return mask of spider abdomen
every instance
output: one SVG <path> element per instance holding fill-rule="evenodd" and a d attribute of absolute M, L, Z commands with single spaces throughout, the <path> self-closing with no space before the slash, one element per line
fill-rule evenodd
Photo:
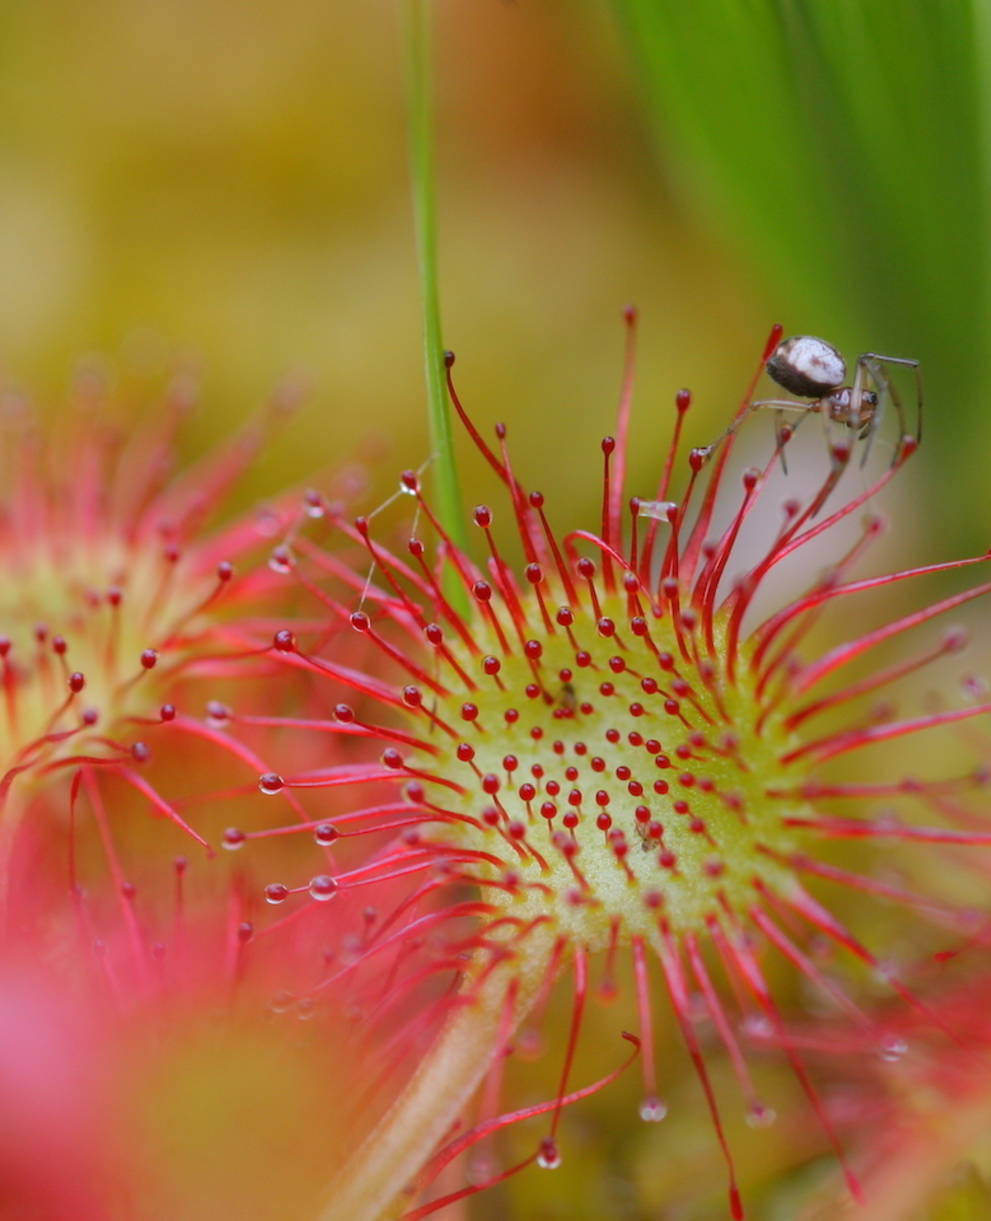
<path fill-rule="evenodd" d="M 846 377 L 846 364 L 841 354 L 835 347 L 824 340 L 813 336 L 800 335 L 788 338 L 780 343 L 767 363 L 767 371 L 774 381 L 790 392 L 802 397 L 819 399 L 843 384 Z"/>

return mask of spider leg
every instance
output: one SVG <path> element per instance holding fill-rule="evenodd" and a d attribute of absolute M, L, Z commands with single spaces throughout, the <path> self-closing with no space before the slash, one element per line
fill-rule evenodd
<path fill-rule="evenodd" d="M 904 423 L 902 406 L 889 381 L 880 366 L 875 364 L 869 353 L 858 358 L 854 385 L 853 400 L 857 405 L 857 415 L 851 427 L 858 428 L 858 439 L 865 441 L 860 462 L 861 470 L 866 466 L 873 444 L 874 438 L 881 426 L 886 399 L 889 395 L 895 404 L 899 419 L 900 435 L 904 435 Z M 861 425 L 860 418 L 860 406 L 865 383 L 872 384 L 877 394 L 877 403 L 872 414 Z M 893 463 L 898 458 L 896 449 Z"/>
<path fill-rule="evenodd" d="M 782 411 L 791 411 L 805 415 L 815 410 L 815 404 L 796 400 L 774 399 L 754 400 L 750 405 L 750 410 L 772 407 Z"/>
<path fill-rule="evenodd" d="M 780 456 L 782 473 L 787 477 L 788 471 L 785 447 L 803 421 L 815 409 L 813 404 L 804 404 L 789 400 L 759 400 L 751 404 L 751 408 L 766 408 L 773 409 L 775 413 L 775 436 L 776 448 Z M 798 418 L 793 427 L 789 425 L 784 420 L 785 411 L 798 412 Z"/>
<path fill-rule="evenodd" d="M 914 438 L 916 444 L 921 444 L 923 416 L 923 386 L 920 362 L 916 359 L 889 356 L 878 353 L 870 352 L 862 355 L 858 361 L 858 367 L 862 360 L 871 370 L 873 375 L 883 382 L 890 393 L 898 415 L 903 437 L 912 435 L 909 431 L 900 397 L 895 386 L 882 372 L 882 366 L 886 364 L 912 369 L 915 378 L 916 400 L 916 426 Z"/>
<path fill-rule="evenodd" d="M 780 453 L 782 471 L 784 475 L 788 474 L 785 446 L 794 431 L 785 421 L 783 412 L 780 408 L 775 411 L 775 434 L 776 446 Z M 795 428 L 802 422 L 800 416 Z"/>
<path fill-rule="evenodd" d="M 705 447 L 706 455 L 710 456 L 721 444 L 734 434 L 749 417 L 751 412 L 767 408 L 775 408 L 779 415 L 786 411 L 791 411 L 804 416 L 813 408 L 810 404 L 794 400 L 774 399 L 752 401 L 749 405 L 746 412 L 737 419 L 721 434 L 715 440 Z"/>
<path fill-rule="evenodd" d="M 813 411 L 812 404 L 800 413 L 794 424 L 788 424 L 784 417 L 785 411 L 784 406 L 779 405 L 774 408 L 775 412 L 775 437 L 776 449 L 780 457 L 782 473 L 786 476 L 789 474 L 786 455 L 786 446 L 793 437 L 803 422 Z M 766 403 L 762 401 L 762 405 L 770 406 L 770 400 Z"/>
<path fill-rule="evenodd" d="M 834 471 L 844 463 L 834 456 L 834 450 L 833 439 L 835 434 L 833 430 L 834 422 L 828 409 L 819 408 L 819 412 L 822 423 L 823 433 L 827 455 L 829 456 L 830 464 Z M 854 427 L 857 425 L 852 423 L 849 427 Z"/>
<path fill-rule="evenodd" d="M 851 413 L 844 421 L 859 439 L 863 436 L 866 429 L 869 438 L 873 437 L 873 429 L 866 426 L 876 423 L 876 417 L 870 417 L 865 421 L 861 414 L 862 399 L 869 377 L 867 370 L 867 362 L 862 358 L 858 358 L 853 382 L 850 388 L 850 397 L 849 401 Z M 861 458 L 861 468 L 865 464 L 870 448 L 870 439 Z"/>

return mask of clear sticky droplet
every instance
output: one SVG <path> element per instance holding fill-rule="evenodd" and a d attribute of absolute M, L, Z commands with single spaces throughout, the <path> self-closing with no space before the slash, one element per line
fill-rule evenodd
<path fill-rule="evenodd" d="M 637 506 L 637 516 L 663 521 L 667 521 L 669 512 L 678 508 L 677 503 L 669 501 L 639 500 Z"/>
<path fill-rule="evenodd" d="M 535 1163 L 541 1168 L 550 1170 L 559 1168 L 562 1163 L 562 1158 L 555 1142 L 549 1138 L 541 1141 L 539 1152 Z"/>
<path fill-rule="evenodd" d="M 311 489 L 306 492 L 303 499 L 304 511 L 308 517 L 316 519 L 322 518 L 325 514 L 326 510 L 324 499 L 320 492 Z"/>
<path fill-rule="evenodd" d="M 643 1100 L 639 1108 L 639 1117 L 643 1122 L 656 1123 L 662 1121 L 668 1115 L 668 1105 L 656 1097 L 650 1097 Z"/>
<path fill-rule="evenodd" d="M 338 884 L 335 879 L 328 875 L 318 875 L 309 882 L 308 892 L 315 901 L 326 902 L 333 898 L 338 890 Z"/>
<path fill-rule="evenodd" d="M 771 1039 L 774 1034 L 773 1026 L 767 1018 L 756 1014 L 750 1014 L 745 1017 L 741 1023 L 741 1029 L 745 1036 L 751 1039 L 765 1041 Z"/>
<path fill-rule="evenodd" d="M 263 508 L 257 514 L 255 520 L 255 527 L 258 534 L 264 538 L 274 538 L 282 528 L 282 523 L 278 514 L 271 509 Z"/>
<path fill-rule="evenodd" d="M 494 1158 L 487 1154 L 480 1154 L 469 1159 L 466 1168 L 466 1176 L 469 1184 L 480 1188 L 485 1186 L 498 1174 L 498 1167 Z"/>
<path fill-rule="evenodd" d="M 899 976 L 899 972 L 898 965 L 892 961 L 882 960 L 877 963 L 875 970 L 876 977 L 882 984 L 889 985 L 898 982 Z"/>
<path fill-rule="evenodd" d="M 278 546 L 271 552 L 268 561 L 268 567 L 274 572 L 284 575 L 290 573 L 295 566 L 295 559 L 290 549 L 285 546 Z"/>
<path fill-rule="evenodd" d="M 747 1124 L 753 1128 L 762 1128 L 769 1127 L 776 1122 L 777 1114 L 774 1109 L 759 1101 L 755 1101 L 748 1108 L 746 1119 Z"/>
<path fill-rule="evenodd" d="M 889 1036 L 882 1039 L 879 1049 L 881 1059 L 889 1063 L 896 1063 L 904 1057 L 908 1050 L 908 1043 L 902 1038 L 895 1036 Z"/>
<path fill-rule="evenodd" d="M 287 1012 L 293 1007 L 295 1000 L 293 994 L 287 991 L 283 991 L 276 994 L 270 1003 L 270 1008 L 273 1013 L 281 1014 Z"/>
<path fill-rule="evenodd" d="M 208 703 L 206 711 L 206 722 L 209 727 L 219 729 L 226 727 L 229 723 L 231 718 L 231 708 L 219 701 L 212 700 Z"/>

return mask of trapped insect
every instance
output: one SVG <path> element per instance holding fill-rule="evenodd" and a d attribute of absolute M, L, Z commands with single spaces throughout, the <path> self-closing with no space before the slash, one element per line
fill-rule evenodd
<path fill-rule="evenodd" d="M 847 365 L 839 350 L 824 339 L 798 334 L 780 342 L 766 363 L 767 374 L 781 387 L 806 402 L 782 398 L 754 400 L 748 410 L 771 409 L 781 415 L 785 412 L 798 413 L 801 418 L 814 414 L 848 427 L 866 442 L 862 462 L 866 462 L 870 447 L 882 421 L 885 404 L 890 399 L 898 419 L 900 445 L 905 438 L 912 437 L 916 444 L 921 440 L 923 400 L 921 370 L 919 360 L 870 352 L 858 356 L 852 384 L 846 384 Z M 892 366 L 911 369 L 914 375 L 916 400 L 914 433 L 910 428 L 900 393 L 885 369 Z M 781 440 L 787 440 L 793 429 L 783 429 L 779 423 L 778 433 Z M 733 423 L 724 437 L 737 429 L 746 417 L 746 413 Z"/>

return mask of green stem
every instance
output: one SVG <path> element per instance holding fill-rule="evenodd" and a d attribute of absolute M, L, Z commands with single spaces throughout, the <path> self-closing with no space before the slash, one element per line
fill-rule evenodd
<path fill-rule="evenodd" d="M 468 548 L 445 381 L 438 283 L 436 204 L 432 91 L 431 18 L 432 0 L 407 0 L 407 32 L 411 121 L 410 135 L 415 231 L 419 264 L 424 325 L 425 370 L 429 424 L 434 457 L 439 519 L 453 542 L 462 549 Z M 446 591 L 459 610 L 467 612 L 467 596 L 450 571 Z"/>

